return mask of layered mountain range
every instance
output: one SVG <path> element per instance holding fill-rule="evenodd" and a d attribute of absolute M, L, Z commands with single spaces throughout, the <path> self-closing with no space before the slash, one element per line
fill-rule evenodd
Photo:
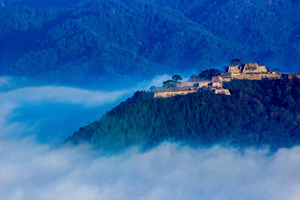
<path fill-rule="evenodd" d="M 189 72 L 195 69 L 202 70 L 210 66 L 221 68 L 235 58 L 241 59 L 245 62 L 250 61 L 259 61 L 267 66 L 277 67 L 284 71 L 295 71 L 299 68 L 300 60 L 300 5 L 298 1 L 286 0 L 249 0 L 245 1 L 233 0 L 221 0 L 217 1 L 201 0 L 188 1 L 184 0 L 171 1 L 155 0 L 96 0 L 68 1 L 64 3 L 57 1 L 45 1 L 41 2 L 32 0 L 1 0 L 0 11 L 0 75 L 27 77 L 47 82 L 74 84 L 99 83 L 108 80 L 117 85 L 121 83 L 132 83 L 164 73 Z"/>

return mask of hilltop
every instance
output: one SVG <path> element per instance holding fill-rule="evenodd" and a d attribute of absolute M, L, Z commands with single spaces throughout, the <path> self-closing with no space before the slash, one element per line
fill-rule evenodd
<path fill-rule="evenodd" d="M 199 90 L 206 90 L 214 92 L 216 94 L 220 94 L 231 95 L 228 89 L 223 88 L 223 83 L 229 82 L 233 80 L 264 80 L 262 79 L 274 80 L 283 78 L 287 79 L 291 79 L 294 77 L 300 78 L 300 73 L 278 73 L 275 71 L 273 71 L 258 63 L 250 62 L 245 64 L 230 66 L 226 68 L 225 72 L 221 72 L 220 70 L 213 69 L 207 70 L 201 73 L 209 73 L 213 75 L 201 79 L 201 74 L 198 76 L 193 74 L 188 82 L 176 82 L 175 77 L 182 79 L 179 75 L 174 75 L 172 80 L 166 81 L 164 86 L 168 89 L 162 88 L 159 89 L 153 86 L 152 90 L 155 94 L 154 93 L 154 98 L 158 98 L 160 97 L 165 98 L 174 96 L 179 95 L 186 95 L 192 93 L 199 92 Z M 232 63 L 236 60 L 242 61 L 239 59 L 233 59 Z"/>
<path fill-rule="evenodd" d="M 274 150 L 283 147 L 289 147 L 300 144 L 300 80 L 296 77 L 285 76 L 275 79 L 247 80 L 232 79 L 231 81 L 223 82 L 223 88 L 229 90 L 232 95 L 216 94 L 205 88 L 200 88 L 195 92 L 184 95 L 178 95 L 168 98 L 154 98 L 154 92 L 138 91 L 130 98 L 104 115 L 100 120 L 80 129 L 67 139 L 67 142 L 75 144 L 83 142 L 88 142 L 92 144 L 97 148 L 107 151 L 120 151 L 128 147 L 135 145 L 139 145 L 146 148 L 154 146 L 164 141 L 175 141 L 195 147 L 202 146 L 209 146 L 217 144 L 223 144 L 232 145 L 243 148 L 252 146 L 257 147 L 269 146 Z M 269 75 L 274 73 L 266 71 Z"/>

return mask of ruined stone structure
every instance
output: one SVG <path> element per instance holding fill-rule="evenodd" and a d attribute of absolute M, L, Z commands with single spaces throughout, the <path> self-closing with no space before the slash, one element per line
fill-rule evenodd
<path fill-rule="evenodd" d="M 230 91 L 228 89 L 220 88 L 212 88 L 212 90 L 213 90 L 215 94 L 220 94 L 231 95 Z"/>
<path fill-rule="evenodd" d="M 212 85 L 211 86 L 215 88 L 222 88 L 223 87 L 223 83 L 221 82 L 212 82 Z"/>
<path fill-rule="evenodd" d="M 257 63 L 249 63 L 239 66 L 230 66 L 227 68 L 225 73 L 221 74 L 221 76 L 223 79 L 227 78 L 227 82 L 229 78 L 231 82 L 231 79 L 248 80 L 261 80 L 265 78 L 274 79 L 279 79 L 281 78 L 281 74 L 268 70 L 265 66 L 258 65 Z"/>
<path fill-rule="evenodd" d="M 274 73 L 276 74 L 233 74 L 231 75 L 231 79 L 248 80 L 261 80 L 265 78 L 272 79 L 279 79 L 281 78 L 281 74 L 280 74 Z"/>
<path fill-rule="evenodd" d="M 154 94 L 154 98 L 165 98 L 172 97 L 178 95 L 186 95 L 192 93 L 198 92 L 199 89 L 203 89 L 212 91 L 216 94 L 220 94 L 231 95 L 228 89 L 226 89 L 222 88 L 224 79 L 220 76 L 216 77 L 215 76 L 213 80 L 209 80 L 193 82 L 182 82 L 179 84 L 177 84 L 175 88 L 166 90 L 162 90 L 158 91 Z"/>
<path fill-rule="evenodd" d="M 300 78 L 300 74 L 285 74 L 277 73 L 268 69 L 264 66 L 252 62 L 238 66 L 230 66 L 226 69 L 225 73 L 221 73 L 221 75 L 215 76 L 210 80 L 205 81 L 191 82 L 183 82 L 180 84 L 176 84 L 176 88 L 166 91 L 159 91 L 154 94 L 154 98 L 160 97 L 165 98 L 174 96 L 179 95 L 185 95 L 196 92 L 201 88 L 205 90 L 209 90 L 217 94 L 231 95 L 229 90 L 223 88 L 223 82 L 228 82 L 233 79 L 246 80 L 261 80 L 265 78 L 272 79 L 288 78 L 290 79 L 295 76 Z"/>
<path fill-rule="evenodd" d="M 203 87 L 208 86 L 208 84 L 212 81 L 199 81 L 195 82 L 181 82 L 181 83 L 176 85 L 176 88 L 187 88 L 187 87 L 192 89 L 192 88 L 196 89 L 194 88 L 199 88 Z"/>
<path fill-rule="evenodd" d="M 154 94 L 154 98 L 165 98 L 172 97 L 178 95 L 186 95 L 188 94 L 197 92 L 197 90 L 187 90 L 185 91 L 171 91 L 161 92 L 157 92 Z"/>
<path fill-rule="evenodd" d="M 192 93 L 198 92 L 198 90 L 185 90 L 181 91 L 170 91 L 158 92 L 154 93 L 154 98 L 166 98 L 175 96 L 180 95 L 186 95 Z M 207 90 L 214 92 L 216 94 L 218 94 L 231 95 L 229 90 L 228 89 L 220 88 L 208 88 Z"/>
<path fill-rule="evenodd" d="M 258 65 L 257 63 L 249 63 L 239 66 L 231 66 L 227 68 L 226 72 L 233 73 L 231 74 L 246 73 L 267 73 L 272 71 L 267 70 L 265 66 Z"/>

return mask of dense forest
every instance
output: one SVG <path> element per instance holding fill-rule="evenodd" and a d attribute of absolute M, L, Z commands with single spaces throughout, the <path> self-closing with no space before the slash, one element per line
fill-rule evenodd
<path fill-rule="evenodd" d="M 185 96 L 177 96 L 169 98 L 153 98 L 153 93 L 144 91 L 138 91 L 130 98 L 104 115 L 100 120 L 80 129 L 67 139 L 67 142 L 75 144 L 83 142 L 90 142 L 97 148 L 109 151 L 119 151 L 127 147 L 135 145 L 139 145 L 146 148 L 154 146 L 164 141 L 175 141 L 195 147 L 204 146 L 209 146 L 217 144 L 230 145 L 243 148 L 248 147 L 269 147 L 273 150 L 283 147 L 290 147 L 300 144 L 300 80 L 297 78 L 290 79 L 285 78 L 278 80 L 269 80 L 267 79 L 259 81 L 243 80 L 233 80 L 224 84 L 224 88 L 230 89 L 231 96 L 215 94 L 206 90 L 201 90 L 197 93 L 190 94 Z"/>
<path fill-rule="evenodd" d="M 232 58 L 240 58 L 244 61 L 259 61 L 285 71 L 295 71 L 300 66 L 300 5 L 298 1 L 288 0 L 274 0 L 270 1 L 254 0 L 243 1 L 237 0 L 221 0 L 217 1 L 203 0 L 176 0 L 172 1 L 158 0 L 85 0 L 50 1 L 24 0 L 0 0 L 0 75 L 22 76 L 61 83 L 71 83 L 82 84 L 88 82 L 95 82 L 100 83 L 107 80 L 122 82 L 137 81 L 152 77 L 157 74 L 182 72 L 187 70 L 208 68 L 206 66 L 221 67 L 227 65 Z"/>

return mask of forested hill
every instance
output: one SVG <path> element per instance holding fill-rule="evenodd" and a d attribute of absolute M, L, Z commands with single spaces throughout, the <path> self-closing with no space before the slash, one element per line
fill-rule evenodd
<path fill-rule="evenodd" d="M 0 0 L 0 75 L 25 76 L 47 81 L 59 81 L 67 83 L 79 83 L 108 80 L 128 81 L 133 79 L 140 80 L 162 73 L 175 73 L 175 71 L 190 70 L 194 68 L 201 69 L 205 66 L 223 66 L 228 64 L 232 58 L 241 58 L 244 62 L 255 60 L 275 67 L 280 66 L 281 70 L 288 71 L 294 71 L 299 67 L 300 61 L 300 5 L 298 1 L 288 0 L 251 0 L 247 1 L 233 0 L 221 0 L 217 1 L 203 0 L 176 0 L 172 1 L 158 0 L 85 0 L 51 1 L 23 0 Z"/>
<path fill-rule="evenodd" d="M 233 80 L 230 82 L 224 83 L 224 87 L 229 89 L 232 95 L 217 95 L 205 90 L 197 93 L 193 93 L 185 96 L 177 96 L 169 98 L 153 98 L 153 93 L 142 91 L 136 92 L 133 97 L 122 103 L 107 113 L 100 120 L 80 129 L 67 139 L 67 142 L 75 144 L 83 142 L 90 142 L 96 147 L 106 151 L 119 151 L 134 145 L 139 145 L 143 147 L 151 147 L 165 141 L 175 141 L 197 147 L 202 146 L 208 146 L 218 144 L 226 144 L 238 147 L 263 147 L 268 146 L 275 150 L 282 147 L 290 147 L 300 144 L 300 81 L 297 77 L 292 79 L 268 80 L 255 81 L 247 80 Z"/>

